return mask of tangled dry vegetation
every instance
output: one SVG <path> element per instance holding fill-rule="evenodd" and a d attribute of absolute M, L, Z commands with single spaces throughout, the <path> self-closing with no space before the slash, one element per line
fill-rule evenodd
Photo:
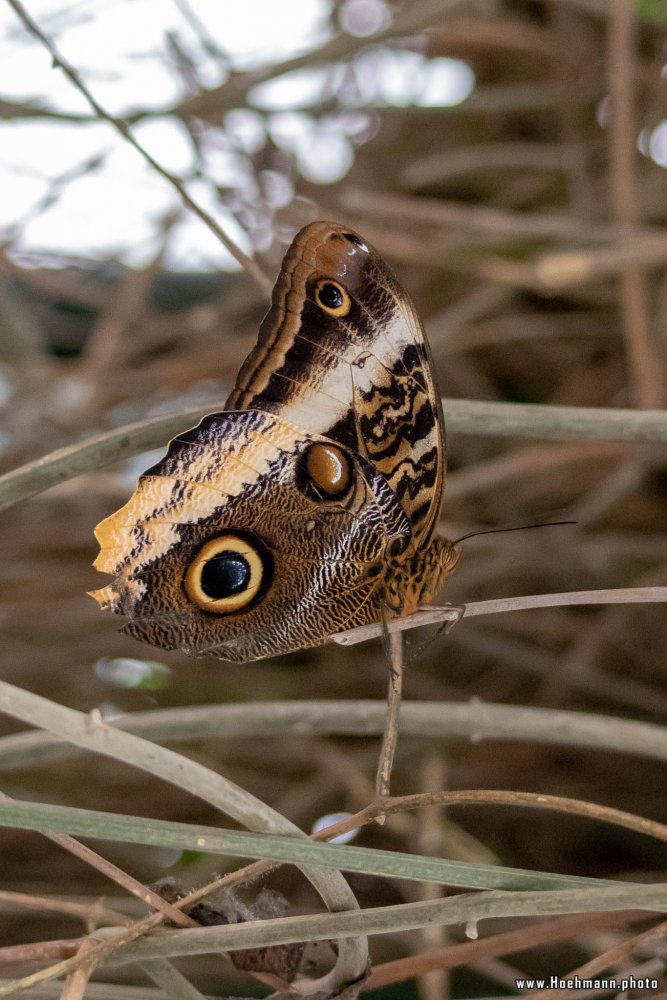
<path fill-rule="evenodd" d="M 664 409 L 667 314 L 666 170 L 649 157 L 646 142 L 666 114 L 664 4 L 623 0 L 487 0 L 456 3 L 415 0 L 397 5 L 383 37 L 361 39 L 338 32 L 322 49 L 254 74 L 235 74 L 217 90 L 196 89 L 168 113 L 185 122 L 193 135 L 224 129 L 226 111 L 245 106 L 252 84 L 297 67 L 348 65 L 370 44 L 400 47 L 467 60 L 478 80 L 472 97 L 457 107 L 371 107 L 347 177 L 328 187 L 308 183 L 270 138 L 246 160 L 253 193 L 220 191 L 242 224 L 277 236 L 256 258 L 257 274 L 169 276 L 160 267 L 174 219 L 164 220 L 162 251 L 142 270 L 67 260 L 27 268 L 5 247 L 0 274 L 0 353 L 13 394 L 3 409 L 3 462 L 6 470 L 127 423 L 221 402 L 254 339 L 287 234 L 314 217 L 344 220 L 369 238 L 392 263 L 424 319 L 445 399 L 496 403 L 648 410 Z M 370 940 L 374 969 L 363 990 L 394 982 L 393 997 L 513 995 L 518 976 L 569 975 L 664 978 L 665 926 L 654 912 L 665 877 L 667 666 L 665 605 L 655 602 L 535 608 L 464 621 L 426 645 L 420 633 L 408 641 L 402 727 L 386 823 L 373 823 L 370 809 L 355 844 L 402 853 L 406 867 L 382 870 L 383 854 L 341 864 L 361 909 L 400 907 Z M 164 654 L 149 683 L 131 690 L 112 685 L 100 659 L 158 657 L 118 632 L 84 594 L 95 585 L 93 527 L 126 498 L 139 466 L 110 465 L 101 445 L 94 445 L 84 473 L 4 510 L 1 519 L 3 626 L 0 679 L 86 713 L 101 706 L 136 714 L 130 730 L 185 752 L 192 766 L 123 739 L 111 749 L 103 727 L 3 690 L 4 733 L 15 733 L 18 718 L 112 755 L 68 753 L 45 737 L 0 740 L 2 791 L 18 799 L 215 828 L 231 792 L 220 783 L 211 792 L 202 767 L 223 775 L 275 809 L 251 829 L 308 831 L 322 814 L 363 811 L 372 800 L 387 670 L 381 643 L 308 650 L 283 659 L 239 666 Z M 180 910 L 131 882 L 118 886 L 119 870 L 146 886 L 168 873 L 187 891 L 257 855 L 243 840 L 207 854 L 197 839 L 142 840 L 137 826 L 113 842 L 92 842 L 108 862 L 78 856 L 76 844 L 19 828 L 108 833 L 111 824 L 88 828 L 37 811 L 1 832 L 0 996 L 40 968 L 51 970 L 27 996 L 133 998 L 256 995 L 282 988 L 300 960 L 306 990 L 333 961 L 331 944 L 310 945 L 305 960 L 293 941 L 365 931 L 348 913 L 326 915 L 304 878 L 285 866 L 241 886 L 229 904 L 237 916 L 266 919 L 274 934 L 273 971 L 260 971 L 261 934 L 232 935 L 160 952 L 154 933 L 130 948 L 132 922 L 156 910 L 191 935 L 207 914 Z M 578 525 L 472 538 L 443 598 L 456 604 L 535 594 L 659 587 L 665 581 L 667 504 L 664 419 L 656 417 L 656 441 L 622 440 L 618 431 L 539 438 L 528 416 L 513 436 L 501 435 L 493 412 L 468 433 L 451 405 L 443 530 L 452 538 L 471 530 L 566 518 Z M 543 880 L 484 882 L 488 865 L 563 875 L 553 891 L 592 894 L 559 909 Z M 262 198 L 260 180 L 267 170 L 290 177 L 296 196 L 278 211 Z M 348 113 L 351 68 L 328 93 L 315 117 Z M 452 870 L 410 868 L 411 854 L 470 863 L 479 882 Z M 337 956 L 342 978 L 363 960 L 363 939 Z M 92 930 L 113 927 L 127 937 L 103 956 Z M 322 897 L 345 909 L 342 878 L 331 871 Z M 478 903 L 457 888 L 445 901 L 444 885 L 499 889 Z M 4 103 L 5 117 L 48 116 L 47 110 Z M 326 857 L 304 847 L 297 858 L 312 866 Z M 297 929 L 279 937 L 285 910 Z M 432 907 L 430 921 L 416 917 L 417 905 Z M 438 790 L 434 805 L 415 795 Z M 236 967 L 219 953 L 236 951 Z"/>

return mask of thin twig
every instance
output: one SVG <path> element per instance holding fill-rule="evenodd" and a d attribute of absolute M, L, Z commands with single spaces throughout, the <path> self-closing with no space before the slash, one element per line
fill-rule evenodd
<path fill-rule="evenodd" d="M 106 906 L 99 899 L 91 904 L 80 903 L 48 896 L 0 890 L 0 912 L 20 912 L 24 910 L 38 911 L 42 914 L 47 913 L 59 914 L 80 920 L 88 926 L 97 926 L 103 923 L 115 925 L 121 923 L 126 919 L 123 914 Z M 127 918 L 128 924 L 131 918 Z"/>
<path fill-rule="evenodd" d="M 402 697 L 403 672 L 404 668 L 403 659 L 402 637 L 401 633 L 391 630 L 388 634 L 389 659 L 389 679 L 386 721 L 378 764 L 375 784 L 377 796 L 381 798 L 389 795 L 390 780 L 398 738 L 398 721 Z M 380 813 L 376 818 L 377 822 L 382 822 Z"/>
<path fill-rule="evenodd" d="M 529 236 L 588 242 L 610 243 L 631 239 L 636 246 L 660 246 L 664 252 L 666 242 L 664 230 L 658 227 L 616 225 L 593 220 L 582 221 L 569 214 L 512 212 L 492 206 L 467 204 L 438 199 L 405 195 L 359 188 L 346 188 L 339 196 L 341 205 L 366 217 L 385 217 L 389 222 L 399 219 L 448 227 L 455 226 L 506 236 L 515 239 Z"/>
<path fill-rule="evenodd" d="M 622 603 L 667 603 L 667 587 L 654 587 L 625 588 L 591 591 L 582 591 L 507 598 L 477 602 L 470 602 L 461 607 L 446 606 L 426 608 L 410 616 L 393 620 L 386 623 L 374 623 L 337 634 L 331 637 L 330 641 L 347 646 L 379 637 L 386 627 L 390 633 L 401 632 L 425 625 L 447 622 L 454 623 L 462 618 L 536 608 L 559 606 L 573 606 Z"/>
<path fill-rule="evenodd" d="M 401 796 L 387 797 L 368 806 L 342 821 L 330 830 L 325 831 L 328 837 L 334 837 L 376 819 L 378 815 L 388 816 L 429 806 L 478 805 L 516 807 L 553 811 L 608 823 L 667 842 L 667 825 L 627 812 L 595 803 L 564 797 L 527 792 L 476 789 L 472 790 L 440 791 L 427 792 Z"/>
<path fill-rule="evenodd" d="M 0 947 L 0 968 L 8 966 L 28 964 L 43 964 L 47 962 L 55 962 L 75 956 L 81 943 L 82 937 L 70 939 L 60 939 L 27 943 Z"/>
<path fill-rule="evenodd" d="M 132 134 L 127 123 L 114 117 L 102 107 L 83 82 L 79 74 L 74 68 L 60 53 L 54 42 L 44 33 L 18 0 L 7 0 L 27 30 L 40 41 L 51 57 L 54 67 L 60 68 L 74 86 L 82 95 L 99 118 L 109 123 L 139 154 L 146 162 L 176 190 L 183 203 L 207 226 L 231 254 L 252 277 L 265 295 L 269 297 L 272 287 L 272 282 L 264 273 L 255 260 L 243 252 L 224 231 L 219 225 L 188 193 L 181 180 L 161 165 Z"/>
<path fill-rule="evenodd" d="M 89 940 L 83 940 L 78 950 L 76 957 L 79 961 L 79 965 L 66 976 L 60 1000 L 83 1000 L 89 980 L 95 968 L 95 962 L 90 956 L 94 949 L 93 943 Z"/>

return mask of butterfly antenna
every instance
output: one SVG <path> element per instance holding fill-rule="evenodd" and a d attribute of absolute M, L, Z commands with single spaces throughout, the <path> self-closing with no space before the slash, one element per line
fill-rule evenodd
<path fill-rule="evenodd" d="M 569 525 L 575 525 L 579 523 L 574 520 L 566 520 L 554 522 L 541 522 L 524 525 L 502 528 L 484 529 L 466 534 L 453 541 L 452 544 L 457 545 L 470 538 L 480 535 L 496 533 L 510 532 L 554 526 Z"/>

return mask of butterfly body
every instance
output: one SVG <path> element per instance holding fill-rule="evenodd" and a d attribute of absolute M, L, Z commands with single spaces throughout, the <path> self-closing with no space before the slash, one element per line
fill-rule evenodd
<path fill-rule="evenodd" d="M 128 616 L 127 632 L 154 645 L 232 660 L 255 659 L 322 643 L 333 634 L 388 617 L 409 614 L 429 600 L 456 559 L 456 549 L 434 536 L 444 481 L 444 446 L 441 413 L 422 330 L 412 305 L 381 258 L 355 234 L 329 223 L 313 223 L 298 234 L 288 251 L 257 344 L 242 367 L 224 411 L 205 417 L 198 427 L 174 438 L 164 459 L 143 475 L 130 502 L 96 528 L 101 550 L 95 567 L 114 576 L 113 584 L 93 594 L 102 607 Z"/>

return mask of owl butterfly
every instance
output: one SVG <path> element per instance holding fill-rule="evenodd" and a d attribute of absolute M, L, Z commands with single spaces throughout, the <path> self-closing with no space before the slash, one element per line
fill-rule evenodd
<path fill-rule="evenodd" d="M 445 476 L 443 420 L 424 333 L 412 303 L 378 253 L 353 232 L 333 223 L 315 222 L 300 231 L 286 253 L 257 342 L 240 371 L 224 411 L 211 414 L 172 441 L 165 457 L 142 476 L 129 503 L 96 526 L 101 549 L 95 568 L 114 577 L 112 584 L 91 594 L 102 607 L 131 618 L 124 631 L 153 645 L 234 661 L 257 659 L 323 643 L 336 633 L 378 621 L 410 615 L 430 600 L 458 559 L 458 549 L 435 535 Z"/>

